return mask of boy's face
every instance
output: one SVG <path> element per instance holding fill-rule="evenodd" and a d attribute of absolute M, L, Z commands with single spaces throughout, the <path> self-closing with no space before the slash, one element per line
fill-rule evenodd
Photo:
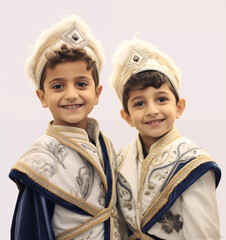
<path fill-rule="evenodd" d="M 81 61 L 77 61 L 75 62 L 67 62 L 58 64 L 52 69 L 47 69 L 46 73 L 46 77 L 44 83 L 44 91 L 39 89 L 36 91 L 39 98 L 44 108 L 49 107 L 54 119 L 54 124 L 59 125 L 69 126 L 73 126 L 85 129 L 88 114 L 92 111 L 93 107 L 97 104 L 103 86 L 97 86 L 95 89 L 95 83 L 91 71 L 86 69 L 87 66 L 85 62 Z"/>
<path fill-rule="evenodd" d="M 141 90 L 131 90 L 130 95 L 128 101 L 128 106 L 129 114 L 122 110 L 121 111 L 122 116 L 132 127 L 135 126 L 139 132 L 142 139 L 145 145 L 149 147 L 156 141 L 161 137 L 170 131 L 173 127 L 176 118 L 180 117 L 185 107 L 185 99 L 180 99 L 177 105 L 176 100 L 174 96 L 169 87 L 168 83 L 165 83 L 158 89 L 151 87 Z"/>

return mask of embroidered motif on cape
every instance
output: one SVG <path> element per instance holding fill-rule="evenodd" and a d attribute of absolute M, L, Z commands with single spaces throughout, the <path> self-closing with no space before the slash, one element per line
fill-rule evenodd
<path fill-rule="evenodd" d="M 135 210 L 135 204 L 132 193 L 131 189 L 128 183 L 123 177 L 122 175 L 118 175 L 117 183 L 116 188 L 117 186 L 117 191 L 119 199 L 120 199 L 119 204 L 123 215 L 127 216 L 126 219 L 126 220 L 129 224 L 135 228 L 136 228 L 135 217 L 136 219 Z"/>
<path fill-rule="evenodd" d="M 131 189 L 130 191 L 127 181 L 123 178 L 124 177 L 120 175 L 118 178 L 118 180 L 117 189 L 120 200 L 123 202 L 123 206 L 121 207 L 126 208 L 129 210 L 132 210 L 133 207 L 131 202 L 132 200 L 132 194 Z"/>
<path fill-rule="evenodd" d="M 52 139 L 49 144 L 44 144 L 46 145 L 46 149 L 50 151 L 56 158 L 57 159 L 59 164 L 64 168 L 65 168 L 64 164 L 63 163 L 65 159 L 68 155 L 69 154 L 64 145 L 61 144 L 58 140 Z"/>
<path fill-rule="evenodd" d="M 174 149 L 173 145 L 155 158 L 153 160 L 149 168 L 152 169 L 148 174 L 147 179 L 144 186 L 143 195 L 143 199 L 144 197 L 146 202 L 148 197 L 150 203 L 158 193 L 163 191 L 163 190 L 167 185 L 173 175 L 179 164 L 184 163 L 188 161 L 193 158 L 197 157 L 203 154 L 206 154 L 204 150 L 192 144 L 188 145 L 186 142 L 182 142 Z M 143 208 L 143 213 L 148 209 Z"/>
<path fill-rule="evenodd" d="M 113 210 L 114 226 L 114 238 L 112 239 L 116 240 L 120 240 L 121 238 L 120 234 L 120 230 L 119 221 L 118 222 L 119 218 L 118 210 L 115 206 Z"/>
<path fill-rule="evenodd" d="M 175 216 L 171 211 L 167 211 L 158 221 L 162 226 L 161 228 L 168 234 L 172 233 L 175 230 L 178 234 L 183 227 L 183 222 L 178 219 L 180 219 L 180 215 L 179 214 L 175 214 Z"/>
<path fill-rule="evenodd" d="M 48 179 L 50 178 L 57 172 L 58 168 L 56 163 L 54 162 L 48 163 L 45 158 L 37 153 L 38 154 L 33 155 L 30 157 L 23 159 L 25 160 L 23 161 L 29 165 L 40 174 L 44 176 Z"/>
<path fill-rule="evenodd" d="M 92 165 L 84 158 L 83 157 L 84 165 L 78 169 L 77 175 L 74 182 L 74 186 L 71 190 L 71 194 L 75 196 L 77 196 L 78 192 L 79 192 L 82 198 L 82 199 L 86 200 L 89 196 L 92 189 L 93 184 L 94 180 L 94 170 Z"/>
<path fill-rule="evenodd" d="M 32 148 L 26 153 L 24 155 L 24 161 L 40 174 L 44 176 L 48 179 L 49 179 L 58 172 L 58 165 L 61 165 L 65 170 L 65 167 L 63 163 L 66 158 L 69 154 L 69 153 L 66 147 L 59 142 L 59 141 L 55 139 L 51 139 L 50 143 L 49 144 L 45 144 L 45 148 L 44 148 L 38 144 L 34 144 Z M 46 155 L 50 156 L 47 159 Z"/>

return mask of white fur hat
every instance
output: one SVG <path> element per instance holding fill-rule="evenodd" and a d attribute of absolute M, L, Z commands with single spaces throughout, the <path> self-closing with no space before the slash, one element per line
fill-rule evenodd
<path fill-rule="evenodd" d="M 67 17 L 63 19 L 58 23 L 54 24 L 48 29 L 43 32 L 37 40 L 34 47 L 32 55 L 27 59 L 26 67 L 25 68 L 27 76 L 30 78 L 38 89 L 40 86 L 40 80 L 44 69 L 47 62 L 46 53 L 54 50 L 59 47 L 63 44 L 65 44 L 70 48 L 72 47 L 85 49 L 86 53 L 91 57 L 91 59 L 96 61 L 97 71 L 98 78 L 104 62 L 104 56 L 103 52 L 102 47 L 99 41 L 95 38 L 87 24 L 76 15 L 72 15 Z"/>
<path fill-rule="evenodd" d="M 140 40 L 135 38 L 129 41 L 123 41 L 116 50 L 114 54 L 112 59 L 113 63 L 113 68 L 112 73 L 110 77 L 110 82 L 112 86 L 116 92 L 121 102 L 122 102 L 123 92 L 123 87 L 129 79 L 131 75 L 140 72 L 148 70 L 154 70 L 159 72 L 163 74 L 167 77 L 179 96 L 180 74 L 178 67 L 173 63 L 172 59 L 164 53 L 158 49 L 152 44 L 148 42 Z"/>

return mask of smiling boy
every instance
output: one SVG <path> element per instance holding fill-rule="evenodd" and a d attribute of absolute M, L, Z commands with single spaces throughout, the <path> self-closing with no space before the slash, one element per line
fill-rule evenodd
<path fill-rule="evenodd" d="M 122 43 L 115 52 L 113 59 L 113 69 L 111 77 L 111 82 L 123 106 L 121 116 L 131 127 L 135 127 L 139 133 L 136 139 L 130 144 L 119 152 L 117 158 L 117 192 L 121 211 L 127 223 L 129 239 L 162 239 L 167 240 L 216 239 L 220 239 L 219 220 L 216 196 L 216 187 L 220 180 L 221 173 L 219 168 L 204 149 L 199 147 L 189 139 L 181 136 L 179 132 L 174 126 L 175 119 L 179 119 L 185 108 L 185 100 L 179 96 L 180 75 L 178 68 L 168 56 L 149 43 L 138 39 L 134 39 Z"/>
<path fill-rule="evenodd" d="M 28 60 L 26 68 L 28 76 L 35 83 L 37 95 L 43 107 L 49 109 L 53 117 L 45 134 L 41 136 L 21 158 L 12 169 L 9 176 L 19 186 L 19 193 L 11 229 L 11 239 L 35 240 L 56 239 L 60 240 L 73 239 L 105 239 L 120 239 L 117 221 L 117 211 L 115 207 L 115 185 L 114 168 L 115 154 L 112 144 L 100 131 L 98 123 L 95 119 L 87 117 L 98 102 L 102 87 L 99 83 L 100 72 L 103 64 L 103 53 L 99 42 L 92 34 L 87 25 L 77 16 L 69 16 L 43 33 L 37 42 L 32 55 Z"/>
<path fill-rule="evenodd" d="M 95 83 L 92 74 L 90 70 L 87 71 L 87 66 L 85 62 L 80 60 L 75 62 L 65 62 L 57 65 L 52 69 L 47 69 L 46 73 L 46 77 L 44 83 L 44 91 L 40 89 L 37 89 L 37 94 L 44 108 L 48 107 L 52 114 L 54 119 L 54 124 L 57 125 L 71 126 L 84 129 L 86 128 L 87 116 L 93 110 L 94 105 L 98 104 L 98 100 L 102 89 L 102 85 L 95 86 Z"/>
<path fill-rule="evenodd" d="M 127 103 L 128 107 L 128 113 L 124 109 L 120 111 L 122 116 L 133 128 L 134 126 L 138 130 L 143 143 L 147 152 L 148 152 L 152 144 L 156 142 L 160 138 L 171 130 L 172 130 L 174 123 L 175 119 L 180 117 L 184 109 L 185 105 L 185 100 L 181 98 L 176 105 L 176 100 L 174 95 L 170 89 L 169 83 L 167 82 L 163 84 L 157 89 L 151 86 L 141 90 L 139 89 L 131 89 L 129 94 L 130 96 Z M 143 74 L 149 75 L 144 72 Z"/>

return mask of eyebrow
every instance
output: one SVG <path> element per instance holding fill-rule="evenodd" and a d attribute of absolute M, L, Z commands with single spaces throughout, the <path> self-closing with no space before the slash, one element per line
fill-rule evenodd
<path fill-rule="evenodd" d="M 141 99 L 146 98 L 142 95 L 139 95 L 137 96 L 132 99 L 131 98 L 131 103 L 138 100 L 143 100 Z M 169 93 L 165 91 L 161 91 L 154 93 L 154 95 L 158 95 L 163 94 L 169 95 Z"/>
<path fill-rule="evenodd" d="M 144 98 L 143 96 L 137 96 L 133 98 L 133 100 L 132 98 L 130 102 L 133 103 L 135 101 L 140 100 Z"/>
<path fill-rule="evenodd" d="M 61 81 L 65 81 L 66 78 L 62 77 L 63 78 L 56 78 L 52 79 L 47 83 L 49 84 L 53 84 L 55 82 Z M 73 79 L 73 80 L 77 80 L 77 81 L 85 79 L 89 81 L 93 80 L 86 76 L 81 75 L 83 76 L 78 76 L 74 78 Z"/>
<path fill-rule="evenodd" d="M 156 92 L 156 94 L 165 94 L 169 95 L 169 93 L 165 91 L 159 91 L 161 92 Z"/>

